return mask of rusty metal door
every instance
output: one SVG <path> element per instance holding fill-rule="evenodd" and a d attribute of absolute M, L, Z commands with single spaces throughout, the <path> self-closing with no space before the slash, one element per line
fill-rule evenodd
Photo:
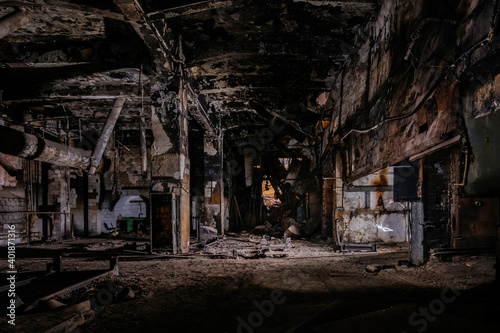
<path fill-rule="evenodd" d="M 172 220 L 173 216 L 172 207 L 172 194 L 165 194 L 151 194 L 151 247 L 156 248 L 170 246 L 172 245 Z"/>

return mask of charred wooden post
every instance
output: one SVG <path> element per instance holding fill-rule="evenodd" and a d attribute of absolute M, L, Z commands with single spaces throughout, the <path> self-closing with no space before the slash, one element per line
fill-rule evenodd
<path fill-rule="evenodd" d="M 32 12 L 29 10 L 19 9 L 0 18 L 0 40 L 20 28 L 26 24 L 31 21 Z"/>
<path fill-rule="evenodd" d="M 113 132 L 115 125 L 123 107 L 125 101 L 125 97 L 120 97 L 116 99 L 112 109 L 109 114 L 106 122 L 102 130 L 92 155 L 91 160 L 89 171 L 89 175 L 94 175 L 100 163 L 107 144 Z"/>
<path fill-rule="evenodd" d="M 63 144 L 51 141 L 4 126 L 0 126 L 0 152 L 6 154 L 16 156 L 27 159 L 31 159 L 56 165 L 85 169 L 89 166 L 90 162 L 91 152 L 76 148 L 67 146 Z"/>

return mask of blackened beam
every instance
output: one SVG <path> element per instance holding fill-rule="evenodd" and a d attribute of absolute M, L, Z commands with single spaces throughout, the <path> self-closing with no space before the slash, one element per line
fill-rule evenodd
<path fill-rule="evenodd" d="M 257 113 L 267 121 L 274 121 L 278 120 L 284 124 L 286 133 L 288 134 L 298 141 L 303 142 L 306 138 L 312 141 L 316 140 L 313 136 L 305 132 L 296 124 L 275 112 L 269 110 L 265 107 L 259 103 L 252 101 L 250 103 L 250 107 L 254 108 Z"/>
<path fill-rule="evenodd" d="M 320 0 L 322 1 L 316 0 L 293 0 L 293 2 L 297 2 L 295 3 L 301 2 L 310 4 L 314 6 L 329 6 L 336 7 L 344 5 L 350 5 L 354 6 L 369 5 L 374 6 L 376 1 L 372 0 L 348 0 L 334 1 Z"/>
<path fill-rule="evenodd" d="M 20 9 L 3 16 L 0 20 L 0 40 L 23 26 L 30 22 L 32 14 L 31 10 L 27 9 Z"/>
<path fill-rule="evenodd" d="M 126 20 L 132 27 L 143 41 L 150 54 L 159 70 L 165 69 L 170 67 L 170 61 L 169 57 L 170 53 L 170 49 L 158 30 L 145 14 L 139 3 L 135 0 L 114 0 L 115 3 L 125 16 Z"/>
<path fill-rule="evenodd" d="M 17 168 L 13 166 L 3 153 L 0 153 L 0 165 L 6 170 L 9 175 L 15 177 L 18 173 L 18 172 Z"/>
<path fill-rule="evenodd" d="M 92 15 L 98 17 L 109 18 L 122 21 L 126 20 L 122 14 L 111 11 L 98 8 L 91 6 L 77 4 L 73 4 L 69 2 L 57 0 L 38 0 L 37 5 L 51 6 L 55 8 L 64 8 L 72 10 L 81 12 L 81 14 L 87 16 Z"/>
<path fill-rule="evenodd" d="M 202 1 L 172 8 L 165 9 L 147 14 L 153 22 L 154 21 L 169 19 L 181 16 L 191 15 L 194 14 L 233 6 L 233 1 L 215 1 Z"/>
<path fill-rule="evenodd" d="M 90 163 L 91 152 L 81 149 L 67 146 L 63 144 L 51 141 L 4 126 L 0 126 L 0 152 L 6 154 L 21 157 L 21 158 L 35 160 L 61 166 L 65 166 L 84 169 L 87 169 Z"/>
<path fill-rule="evenodd" d="M 107 144 L 113 132 L 115 125 L 123 107 L 125 101 L 125 97 L 120 97 L 116 99 L 112 109 L 109 114 L 105 124 L 102 130 L 91 157 L 91 161 L 89 171 L 89 175 L 94 175 L 100 163 L 105 150 Z"/>
<path fill-rule="evenodd" d="M 54 9 L 63 8 L 81 12 L 81 14 L 87 16 L 92 15 L 97 17 L 101 17 L 124 21 L 125 19 L 122 14 L 107 10 L 101 9 L 95 7 L 84 5 L 73 4 L 65 1 L 55 0 L 37 0 L 36 3 L 31 2 L 19 1 L 0 1 L 0 6 L 11 7 L 25 7 L 32 8 L 36 9 L 44 7 L 44 8 L 51 7 Z"/>
<path fill-rule="evenodd" d="M 205 102 L 203 96 L 197 95 L 188 83 L 188 94 L 191 100 L 196 106 L 195 108 L 188 108 L 191 115 L 200 125 L 204 130 L 206 135 L 212 137 L 216 137 L 217 133 L 214 126 L 210 120 L 207 111 L 208 107 Z"/>

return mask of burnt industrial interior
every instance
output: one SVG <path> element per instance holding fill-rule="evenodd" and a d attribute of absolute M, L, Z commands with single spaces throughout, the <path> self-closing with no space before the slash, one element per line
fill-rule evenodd
<path fill-rule="evenodd" d="M 266 1 L 260 0 L 157 1 L 145 0 L 25 0 L 0 2 L 0 193 L 2 304 L 9 304 L 9 270 L 16 269 L 15 326 L 7 310 L 0 322 L 5 332 L 330 332 L 335 331 L 356 332 L 493 332 L 499 330 L 500 176 L 500 71 L 499 0 L 345 0 L 341 1 L 309 0 Z M 15 247 L 15 266 L 7 260 Z"/>

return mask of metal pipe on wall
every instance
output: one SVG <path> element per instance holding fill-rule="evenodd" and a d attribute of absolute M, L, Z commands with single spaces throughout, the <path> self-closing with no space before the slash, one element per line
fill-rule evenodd
<path fill-rule="evenodd" d="M 125 97 L 120 97 L 116 99 L 112 109 L 109 114 L 105 124 L 102 130 L 99 138 L 92 154 L 90 166 L 89 171 L 89 175 L 94 175 L 100 163 L 105 150 L 107 144 L 113 132 L 115 125 L 120 114 L 125 101 Z"/>
<path fill-rule="evenodd" d="M 65 166 L 84 169 L 87 169 L 90 163 L 91 152 L 82 149 L 66 146 L 66 145 L 51 141 L 4 126 L 0 126 L 0 152 L 6 154 L 16 156 L 30 160 L 35 160 L 61 166 Z"/>

